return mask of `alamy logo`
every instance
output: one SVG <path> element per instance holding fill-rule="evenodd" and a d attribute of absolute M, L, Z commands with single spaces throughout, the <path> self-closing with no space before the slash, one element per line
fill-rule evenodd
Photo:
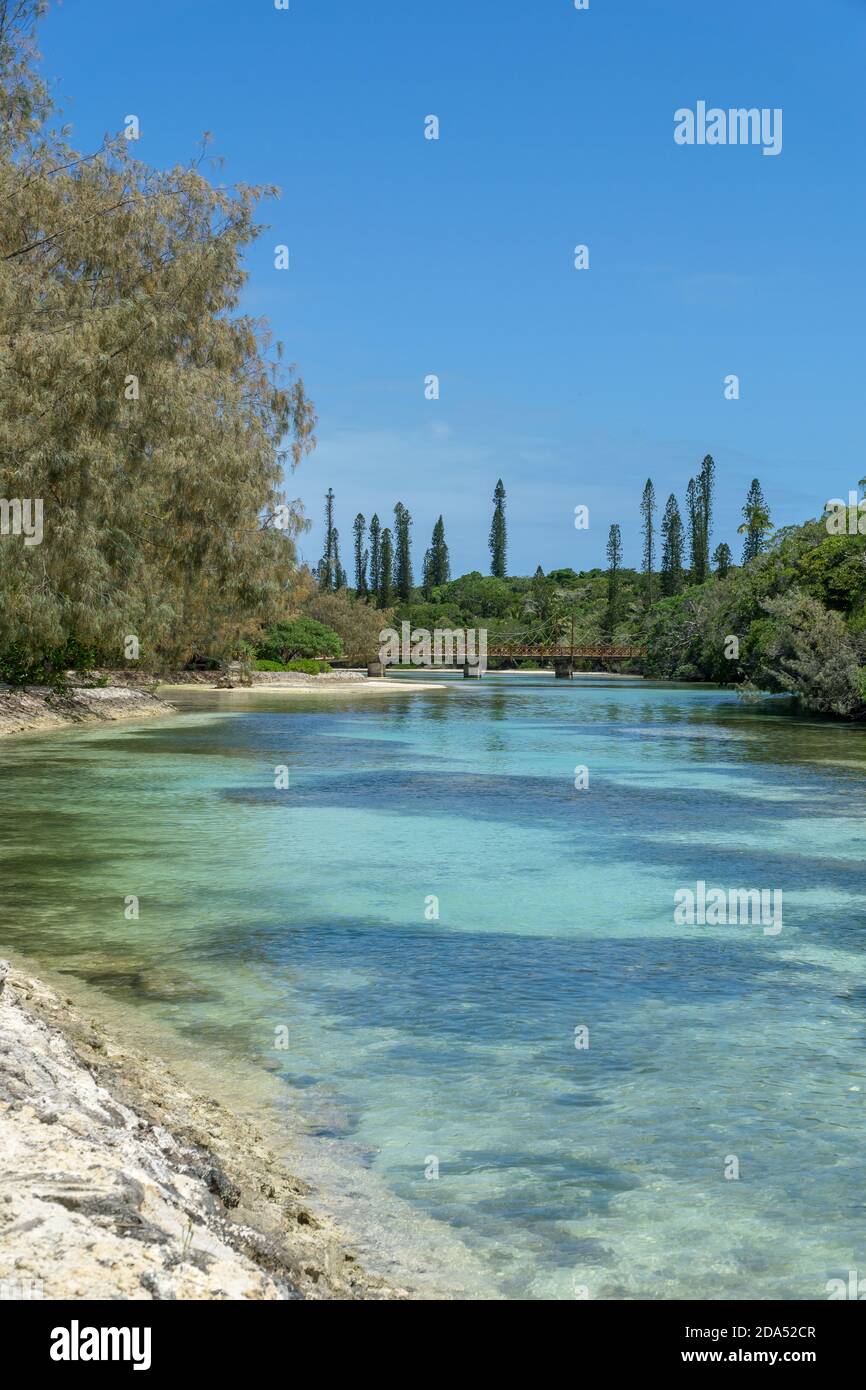
<path fill-rule="evenodd" d="M 29 1279 L 16 1279 L 2 1278 L 0 1282 L 0 1301 L 25 1301 L 43 1299 L 43 1285 L 41 1280 Z"/>
<path fill-rule="evenodd" d="M 680 145 L 761 145 L 763 156 L 775 156 L 782 152 L 782 121 L 783 113 L 781 108 L 708 108 L 705 101 L 699 100 L 694 111 L 689 108 L 680 108 L 674 114 L 674 141 Z"/>
<path fill-rule="evenodd" d="M 831 535 L 866 535 L 866 498 L 858 499 L 857 491 L 849 491 L 847 504 L 841 499 L 836 498 L 828 500 L 825 505 L 825 524 L 827 532 Z"/>
<path fill-rule="evenodd" d="M 705 881 L 697 881 L 694 890 L 687 888 L 677 889 L 674 895 L 674 922 L 678 925 L 761 925 L 765 935 L 777 935 L 782 929 L 782 913 L 783 895 L 781 889 L 735 889 L 707 888 Z"/>
<path fill-rule="evenodd" d="M 24 546 L 33 546 L 41 544 L 43 539 L 43 499 L 10 499 L 0 498 L 0 536 L 24 536 Z"/>
<path fill-rule="evenodd" d="M 838 1278 L 828 1280 L 825 1286 L 830 1301 L 848 1300 L 855 1301 L 866 1301 L 866 1279 L 859 1279 L 857 1270 L 848 1270 L 847 1284 L 844 1279 Z"/>
<path fill-rule="evenodd" d="M 426 629 L 412 629 L 411 623 L 403 621 L 400 634 L 392 627 L 379 632 L 379 660 L 384 665 L 397 663 L 425 666 L 442 666 L 467 665 L 478 668 L 480 674 L 486 670 L 487 654 L 487 629 L 434 629 L 432 633 Z"/>
<path fill-rule="evenodd" d="M 78 1320 L 72 1320 L 70 1327 L 57 1327 L 52 1330 L 51 1337 L 50 1358 L 55 1361 L 132 1361 L 134 1371 L 151 1369 L 151 1328 L 80 1327 Z"/>

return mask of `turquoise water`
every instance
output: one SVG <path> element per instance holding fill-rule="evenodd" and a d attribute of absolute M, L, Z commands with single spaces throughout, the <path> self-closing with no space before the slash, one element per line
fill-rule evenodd
<path fill-rule="evenodd" d="M 187 711 L 172 720 L 7 740 L 2 747 L 2 946 L 81 981 L 133 1017 L 150 1019 L 224 1083 L 260 1075 L 271 1124 L 305 1123 L 300 1161 L 345 1221 L 358 1220 L 360 1246 L 463 1292 L 506 1298 L 826 1298 L 825 1281 L 866 1267 L 864 862 L 866 745 L 862 731 L 810 723 L 712 688 L 488 676 L 436 691 L 340 697 L 177 695 Z M 771 937 L 755 925 L 676 926 L 673 893 L 697 883 L 784 891 L 783 931 Z M 575 766 L 589 768 L 589 788 L 574 789 Z M 289 788 L 275 788 L 275 768 L 289 767 Z M 139 899 L 138 920 L 123 915 L 130 896 Z M 574 1046 L 579 1027 L 589 1029 L 589 1048 Z"/>

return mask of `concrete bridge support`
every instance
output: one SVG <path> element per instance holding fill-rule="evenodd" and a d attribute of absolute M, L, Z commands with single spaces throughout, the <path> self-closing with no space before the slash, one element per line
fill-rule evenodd
<path fill-rule="evenodd" d="M 555 678 L 560 679 L 570 679 L 573 675 L 573 666 L 570 658 L 554 658 L 554 668 Z"/>
<path fill-rule="evenodd" d="M 384 664 L 379 661 L 368 662 L 367 671 L 368 677 L 375 678 L 382 678 L 386 673 L 386 669 Z"/>
<path fill-rule="evenodd" d="M 463 675 L 464 679 L 476 678 L 480 679 L 482 675 L 482 671 L 480 665 L 471 665 L 467 660 L 463 666 Z"/>

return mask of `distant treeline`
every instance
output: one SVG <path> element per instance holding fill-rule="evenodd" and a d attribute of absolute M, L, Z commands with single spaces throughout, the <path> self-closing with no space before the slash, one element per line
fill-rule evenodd
<path fill-rule="evenodd" d="M 394 621 L 409 621 L 417 628 L 486 626 L 490 645 L 545 643 L 574 639 L 577 646 L 604 643 L 644 646 L 647 656 L 639 665 L 647 676 L 738 685 L 741 689 L 792 694 L 807 711 L 860 720 L 866 717 L 866 536 L 838 533 L 821 518 L 775 532 L 759 481 L 753 480 L 742 508 L 742 562 L 735 566 L 728 542 L 711 545 L 716 464 L 708 454 L 686 488 L 684 518 L 675 496 L 668 497 L 657 534 L 655 491 L 648 479 L 640 502 L 643 548 L 641 569 L 623 568 L 620 525 L 610 525 L 606 568 L 577 572 L 569 567 L 522 577 L 508 576 L 505 489 L 497 483 L 490 537 L 491 575 L 476 571 L 451 580 L 443 518 L 439 517 L 425 558 L 423 584 L 414 587 L 409 549 L 411 518 L 402 503 L 394 510 L 398 560 L 393 572 L 382 567 L 382 538 L 377 519 L 355 518 L 356 593 L 395 605 Z M 336 570 L 323 562 L 317 573 L 320 586 L 336 586 Z M 328 500 L 329 527 L 333 525 L 333 493 Z"/>
<path fill-rule="evenodd" d="M 720 541 L 710 557 L 716 464 L 708 454 L 685 491 L 685 524 L 675 494 L 669 495 L 660 524 L 660 564 L 656 564 L 658 547 L 655 520 L 657 508 L 653 479 L 647 479 L 640 505 L 643 546 L 644 599 L 648 608 L 657 596 L 676 596 L 688 582 L 703 584 L 713 567 L 718 576 L 724 578 L 734 563 L 729 543 Z M 404 503 L 395 503 L 393 528 L 383 527 L 376 513 L 368 520 L 358 512 L 353 523 L 354 594 L 388 608 L 395 602 L 407 604 L 420 597 L 429 602 L 450 580 L 450 560 L 443 515 L 438 516 L 423 562 L 421 583 L 416 589 L 411 550 L 412 518 Z M 330 488 L 325 499 L 325 550 L 315 572 L 321 590 L 328 593 L 349 587 L 349 577 L 340 558 L 339 531 L 335 524 L 335 494 Z M 746 564 L 763 551 L 773 528 L 758 479 L 754 479 L 748 492 L 739 533 L 744 535 L 742 562 Z M 488 540 L 490 576 L 506 580 L 508 539 L 505 489 L 501 478 L 494 489 L 492 518 Z M 620 617 L 620 576 L 622 569 L 622 544 L 620 523 L 610 525 L 607 546 L 609 594 L 608 626 L 612 631 Z"/>

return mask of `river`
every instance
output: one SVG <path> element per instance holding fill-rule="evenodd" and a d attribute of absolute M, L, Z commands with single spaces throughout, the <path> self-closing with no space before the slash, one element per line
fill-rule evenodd
<path fill-rule="evenodd" d="M 866 1272 L 866 1089 L 863 867 L 866 838 L 866 738 L 862 730 L 794 718 L 780 702 L 749 703 L 714 687 L 490 674 L 437 691 L 321 696 L 177 692 L 177 718 L 6 739 L 0 752 L 2 947 L 83 988 L 132 1034 L 143 1029 L 287 1134 L 301 1166 L 371 1258 L 474 1296 L 494 1298 L 824 1298 L 827 1280 Z M 674 894 L 699 883 L 783 893 L 783 929 L 770 935 L 759 924 L 677 925 Z"/>

